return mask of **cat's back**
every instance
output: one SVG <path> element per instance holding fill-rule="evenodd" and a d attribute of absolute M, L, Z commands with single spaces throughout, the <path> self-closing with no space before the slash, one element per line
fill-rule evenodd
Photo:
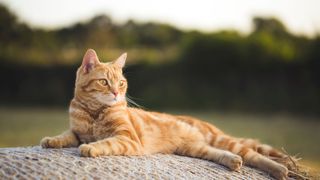
<path fill-rule="evenodd" d="M 141 121 L 145 125 L 158 126 L 163 129 L 169 131 L 167 130 L 173 129 L 172 128 L 176 130 L 180 128 L 190 129 L 191 128 L 195 128 L 201 132 L 202 134 L 207 135 L 208 133 L 215 134 L 223 134 L 223 132 L 216 127 L 214 125 L 196 118 L 194 117 L 182 115 L 174 115 L 170 114 L 151 111 L 146 111 L 142 109 L 132 108 L 128 108 L 129 113 L 131 117 L 134 121 Z"/>

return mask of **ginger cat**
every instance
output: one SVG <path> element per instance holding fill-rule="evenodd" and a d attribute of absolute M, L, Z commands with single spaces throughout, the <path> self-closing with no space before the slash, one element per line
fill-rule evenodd
<path fill-rule="evenodd" d="M 195 118 L 186 116 L 177 116 L 155 112 L 148 112 L 141 109 L 133 108 L 127 106 L 126 97 L 126 92 L 128 84 L 122 72 L 127 57 L 126 53 L 121 55 L 117 60 L 107 63 L 100 62 L 95 51 L 90 48 L 84 56 L 82 64 L 77 71 L 77 75 L 75 85 L 74 97 L 71 102 L 69 110 L 70 118 L 70 129 L 60 135 L 53 137 L 46 137 L 41 140 L 41 147 L 46 148 L 79 147 L 81 155 L 87 157 L 93 157 L 111 155 L 141 155 L 159 153 L 171 153 L 210 160 L 228 167 L 232 170 L 239 170 L 243 163 L 260 169 L 269 173 L 277 179 L 287 179 L 288 168 L 268 158 L 269 157 L 283 157 L 283 154 L 267 145 L 259 144 L 256 140 L 235 138 L 227 135 L 213 125 Z"/>

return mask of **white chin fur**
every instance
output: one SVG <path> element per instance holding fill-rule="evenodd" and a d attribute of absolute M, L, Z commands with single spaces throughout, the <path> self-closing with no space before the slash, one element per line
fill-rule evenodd
<path fill-rule="evenodd" d="M 104 104 L 110 106 L 114 105 L 115 104 L 124 100 L 125 99 L 124 96 L 117 96 L 116 98 L 112 95 L 106 95 L 102 94 L 98 93 L 100 94 L 95 94 L 94 96 L 96 100 L 102 104 Z"/>

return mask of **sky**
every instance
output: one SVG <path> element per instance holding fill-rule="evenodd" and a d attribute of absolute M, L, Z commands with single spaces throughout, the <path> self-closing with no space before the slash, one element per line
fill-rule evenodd
<path fill-rule="evenodd" d="M 4 4 L 19 17 L 19 19 L 35 27 L 56 28 L 70 25 L 77 22 L 88 20 L 96 15 L 101 14 L 110 15 L 115 22 L 122 23 L 129 19 L 133 19 L 139 22 L 145 22 L 154 21 L 171 24 L 179 28 L 189 30 L 194 29 L 204 31 L 213 31 L 225 29 L 235 29 L 241 32 L 248 33 L 251 29 L 251 23 L 252 17 L 256 16 L 277 17 L 288 27 L 290 31 L 296 34 L 301 34 L 313 36 L 320 32 L 320 0 L 198 0 L 194 1 L 180 0 L 163 0 L 159 1 L 147 0 L 0 0 Z"/>

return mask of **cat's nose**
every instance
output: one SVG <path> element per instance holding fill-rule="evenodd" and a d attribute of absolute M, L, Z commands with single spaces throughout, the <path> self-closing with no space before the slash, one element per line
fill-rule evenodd
<path fill-rule="evenodd" d="M 113 93 L 116 98 L 119 93 L 118 91 L 114 91 L 111 93 Z"/>

